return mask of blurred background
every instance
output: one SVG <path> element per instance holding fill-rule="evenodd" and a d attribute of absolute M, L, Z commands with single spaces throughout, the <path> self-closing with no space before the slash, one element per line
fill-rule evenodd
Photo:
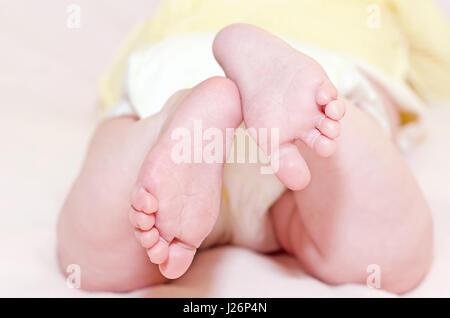
<path fill-rule="evenodd" d="M 63 197 L 76 174 L 81 159 L 86 145 L 97 120 L 97 83 L 100 76 L 133 25 L 150 14 L 157 0 L 83 0 L 77 1 L 55 0 L 34 1 L 20 0 L 0 0 L 0 94 L 1 98 L 0 133 L 1 144 L 0 167 L 0 212 L 13 214 L 1 223 L 0 229 L 3 234 L 29 223 L 40 224 L 47 221 L 37 212 L 44 208 L 55 211 L 61 206 Z M 72 2 L 81 8 L 81 28 L 68 28 L 66 24 L 69 14 L 66 10 Z"/>
<path fill-rule="evenodd" d="M 54 258 L 47 258 L 55 249 L 54 230 L 58 211 L 70 186 L 78 172 L 90 137 L 98 120 L 98 99 L 96 90 L 98 79 L 119 46 L 134 24 L 151 13 L 158 0 L 44 0 L 40 1 L 18 0 L 0 0 L 0 216 L 0 296 L 15 295 L 35 295 L 22 292 L 46 283 L 49 289 L 59 281 L 43 280 L 43 269 L 32 265 L 39 258 L 50 267 L 54 271 L 58 270 Z M 81 28 L 68 28 L 66 24 L 68 15 L 67 8 L 72 2 L 81 8 Z M 436 0 L 441 7 L 450 15 L 450 0 Z M 435 178 L 418 167 L 416 173 L 426 178 Z M 429 192 L 444 191 L 430 186 Z M 439 161 L 433 166 L 438 167 L 447 163 Z M 13 280 L 20 272 L 22 280 Z M 422 155 L 418 152 L 416 160 L 422 160 Z"/>

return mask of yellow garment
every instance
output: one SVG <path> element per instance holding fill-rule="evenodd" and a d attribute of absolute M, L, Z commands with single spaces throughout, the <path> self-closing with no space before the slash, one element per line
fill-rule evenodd
<path fill-rule="evenodd" d="M 450 97 L 450 23 L 429 0 L 162 0 L 158 9 L 151 18 L 137 26 L 124 43 L 117 56 L 103 77 L 100 83 L 100 96 L 105 111 L 116 105 L 121 97 L 121 87 L 128 58 L 136 49 L 150 46 L 155 43 L 170 36 L 194 32 L 217 32 L 227 25 L 241 22 L 255 25 L 274 33 L 346 53 L 370 63 L 393 78 L 409 84 L 426 100 Z"/>

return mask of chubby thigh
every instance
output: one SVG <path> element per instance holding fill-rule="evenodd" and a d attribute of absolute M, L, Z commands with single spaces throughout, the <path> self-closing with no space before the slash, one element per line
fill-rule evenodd
<path fill-rule="evenodd" d="M 130 115 L 107 119 L 99 125 L 90 144 L 86 158 L 79 176 L 74 183 L 60 214 L 58 225 L 58 254 L 63 272 L 71 263 L 81 266 L 82 274 L 82 289 L 93 290 L 126 291 L 150 285 L 166 281 L 160 274 L 158 268 L 150 263 L 146 254 L 135 238 L 134 231 L 129 222 L 127 212 L 129 208 L 130 193 L 138 175 L 139 170 L 147 153 L 156 139 L 160 120 L 156 117 L 138 120 Z"/>

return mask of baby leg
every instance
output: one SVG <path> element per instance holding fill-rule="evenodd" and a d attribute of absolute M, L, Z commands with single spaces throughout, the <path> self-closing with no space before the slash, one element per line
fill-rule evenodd
<path fill-rule="evenodd" d="M 128 220 L 129 199 L 131 190 L 145 155 L 157 138 L 159 127 L 163 123 L 161 115 L 142 120 L 128 116 L 106 119 L 97 129 L 91 143 L 81 172 L 73 185 L 60 214 L 58 225 L 58 251 L 61 269 L 64 273 L 69 264 L 79 264 L 81 271 L 81 288 L 88 290 L 97 290 L 121 292 L 165 282 L 157 267 L 151 263 L 142 247 L 136 240 L 133 229 Z"/>
<path fill-rule="evenodd" d="M 327 283 L 333 284 L 352 283 L 365 283 L 369 274 L 367 270 L 369 265 L 374 264 L 379 266 L 381 276 L 381 288 L 394 292 L 403 293 L 415 287 L 422 280 L 430 265 L 432 254 L 432 225 L 429 208 L 408 166 L 390 139 L 370 117 L 348 102 L 347 113 L 342 122 L 341 136 L 337 141 L 337 151 L 332 157 L 325 159 L 317 157 L 309 148 L 299 143 L 298 148 L 310 167 L 312 178 L 310 185 L 302 191 L 288 192 L 272 207 L 271 212 L 278 239 L 285 250 L 296 256 L 304 268 L 311 274 Z"/>
<path fill-rule="evenodd" d="M 233 140 L 232 135 L 227 136 L 227 128 L 235 129 L 242 121 L 241 107 L 239 93 L 235 84 L 228 79 L 217 77 L 200 83 L 184 98 L 177 110 L 166 123 L 157 142 L 148 154 L 142 166 L 135 186 L 132 192 L 130 207 L 130 218 L 134 226 L 138 229 L 136 233 L 144 248 L 148 249 L 148 255 L 153 264 L 158 264 L 161 272 L 166 277 L 172 279 L 178 278 L 187 271 L 197 250 L 213 228 L 219 215 L 222 193 L 222 180 L 224 164 L 226 160 L 226 152 L 230 147 Z M 189 152 L 188 160 L 174 160 L 174 152 L 178 156 L 181 149 L 183 153 Z M 180 138 L 184 146 L 180 147 Z"/>
<path fill-rule="evenodd" d="M 150 260 L 156 253 L 153 248 L 159 238 L 151 233 L 165 228 L 154 228 L 162 211 L 165 224 L 170 225 L 170 211 L 174 212 L 173 221 L 180 215 L 173 211 L 161 208 L 171 199 L 164 201 L 174 188 L 173 181 L 189 180 L 186 190 L 202 192 L 201 184 L 195 184 L 191 178 L 183 178 L 183 163 L 178 167 L 172 167 L 170 180 L 161 175 L 164 169 L 158 169 L 145 175 L 155 182 L 161 210 L 156 213 L 156 221 L 154 211 L 144 211 L 142 204 L 146 202 L 133 202 L 135 210 L 130 208 L 130 199 L 138 179 L 142 181 L 143 171 L 148 172 L 155 163 L 170 165 L 170 149 L 164 149 L 164 144 L 171 145 L 169 128 L 188 127 L 197 115 L 210 116 L 206 119 L 220 118 L 222 124 L 228 125 L 225 113 L 233 112 L 235 118 L 230 119 L 237 125 L 241 122 L 239 96 L 235 87 L 230 81 L 222 78 L 215 78 L 206 81 L 191 90 L 178 92 L 167 102 L 162 112 L 157 115 L 141 120 L 131 117 L 122 117 L 106 120 L 99 127 L 91 143 L 83 168 L 66 201 L 59 218 L 58 229 L 58 249 L 60 262 L 63 272 L 69 264 L 78 264 L 81 268 L 81 288 L 89 290 L 126 291 L 161 283 L 166 281 L 155 262 Z M 197 226 L 184 228 L 183 234 L 189 236 L 191 231 L 199 234 L 198 228 L 207 221 L 209 226 L 204 228 L 198 243 L 211 231 L 218 213 L 215 209 L 217 202 L 210 202 L 208 210 L 193 210 L 202 213 L 201 218 L 190 215 L 189 222 L 198 222 Z M 207 179 L 210 167 L 199 171 L 202 163 L 196 165 L 196 173 L 212 184 L 207 189 L 211 195 L 208 199 L 212 200 L 214 193 L 221 191 L 221 167 L 214 165 L 213 176 Z M 228 109 L 228 102 L 233 102 L 232 109 Z M 184 272 L 189 264 L 184 266 L 180 275 Z M 194 202 L 198 204 L 204 202 L 199 199 Z M 220 235 L 215 234 L 211 236 L 220 239 Z M 174 201 L 177 193 L 172 193 Z M 217 105 L 222 107 L 208 109 Z M 188 194 L 184 199 L 189 202 Z"/>
<path fill-rule="evenodd" d="M 269 156 L 276 175 L 285 186 L 292 190 L 301 190 L 309 183 L 310 173 L 304 160 L 295 145 L 295 141 L 301 141 L 315 151 L 318 156 L 325 157 L 331 156 L 336 150 L 335 138 L 339 135 L 340 127 L 339 121 L 344 116 L 345 106 L 338 96 L 336 90 L 324 70 L 316 61 L 291 47 L 272 34 L 253 26 L 244 24 L 235 24 L 227 27 L 220 31 L 216 37 L 213 46 L 214 55 L 228 77 L 238 85 L 241 94 L 243 119 L 251 135 Z M 278 140 L 271 140 L 270 134 L 265 138 L 258 133 L 261 128 L 278 131 Z"/>

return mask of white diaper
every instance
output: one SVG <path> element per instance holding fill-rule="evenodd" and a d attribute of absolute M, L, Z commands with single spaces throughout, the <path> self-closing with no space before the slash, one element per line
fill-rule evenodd
<path fill-rule="evenodd" d="M 190 34 L 169 38 L 149 48 L 134 53 L 130 58 L 127 76 L 124 87 L 124 96 L 128 97 L 110 112 L 109 117 L 133 112 L 142 118 L 157 114 L 171 95 L 178 90 L 192 87 L 208 78 L 215 76 L 224 76 L 224 73 L 215 60 L 212 53 L 213 34 Z M 264 252 L 270 252 L 278 248 L 267 211 L 285 190 L 283 186 L 274 175 L 262 175 L 258 165 L 236 164 L 226 164 L 224 175 L 224 186 L 227 198 L 224 198 L 223 211 L 226 215 L 223 220 L 233 223 L 231 237 L 233 242 Z M 323 67 L 341 95 L 345 97 L 374 117 L 388 134 L 390 133 L 389 121 L 382 100 L 364 74 L 368 75 L 389 92 L 393 100 L 399 105 L 406 105 L 411 112 L 420 113 L 424 107 L 418 98 L 403 84 L 393 82 L 375 69 L 361 61 L 308 44 L 299 42 L 288 38 L 284 38 L 290 45 L 318 61 Z"/>

